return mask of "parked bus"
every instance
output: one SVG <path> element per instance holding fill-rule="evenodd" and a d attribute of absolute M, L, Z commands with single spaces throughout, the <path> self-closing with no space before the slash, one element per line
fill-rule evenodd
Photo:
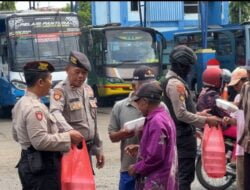
<path fill-rule="evenodd" d="M 91 27 L 86 27 L 82 29 L 82 37 L 80 40 L 80 46 L 89 59 L 92 65 L 92 70 L 89 75 L 88 82 L 93 88 L 97 96 L 100 99 L 107 97 L 119 97 L 127 95 L 132 90 L 131 83 L 134 69 L 141 65 L 146 65 L 151 67 L 154 71 L 159 79 L 162 71 L 161 67 L 162 63 L 162 52 L 166 45 L 166 41 L 162 34 L 152 28 L 136 27 L 123 27 L 113 24 L 108 25 Z"/>
<path fill-rule="evenodd" d="M 208 29 L 207 42 L 207 48 L 210 48 L 216 50 L 215 58 L 220 62 L 220 67 L 232 71 L 238 66 L 244 66 L 246 63 L 246 61 L 250 61 L 250 55 L 249 48 L 250 44 L 249 40 L 250 28 L 250 23 L 245 23 L 241 25 L 226 25 Z M 202 48 L 202 35 L 200 30 L 188 30 L 180 32 L 174 32 L 174 45 L 184 44 L 189 46 L 195 51 Z M 191 88 L 194 90 L 197 85 L 197 76 L 194 72 L 190 80 Z M 192 71 L 198 70 L 197 68 Z"/>
<path fill-rule="evenodd" d="M 0 13 L 0 91 L 0 106 L 1 110 L 8 108 L 14 105 L 24 94 L 26 86 L 22 69 L 25 63 L 34 60 L 43 60 L 48 61 L 55 66 L 55 71 L 52 75 L 53 79 L 53 84 L 64 79 L 67 76 L 64 70 L 68 61 L 68 57 L 71 50 L 79 50 L 79 41 L 80 31 L 78 18 L 75 13 L 57 12 L 46 12 L 28 11 L 30 12 L 6 13 Z M 43 102 L 48 104 L 49 100 L 48 97 L 43 97 Z"/>

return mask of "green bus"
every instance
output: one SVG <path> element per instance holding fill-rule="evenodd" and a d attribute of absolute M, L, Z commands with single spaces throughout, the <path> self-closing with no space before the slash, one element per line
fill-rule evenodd
<path fill-rule="evenodd" d="M 134 69 L 141 65 L 146 65 L 151 67 L 159 80 L 162 72 L 162 53 L 164 48 L 166 48 L 166 41 L 163 35 L 157 31 L 151 28 L 137 27 L 122 27 L 115 24 L 110 24 L 106 25 L 91 27 L 85 27 L 81 29 L 82 34 L 80 40 L 80 45 L 81 51 L 85 53 L 91 62 L 92 67 L 92 71 L 89 73 L 88 82 L 93 88 L 97 98 L 102 99 L 108 97 L 114 97 L 114 98 L 127 96 L 132 89 L 131 82 Z"/>

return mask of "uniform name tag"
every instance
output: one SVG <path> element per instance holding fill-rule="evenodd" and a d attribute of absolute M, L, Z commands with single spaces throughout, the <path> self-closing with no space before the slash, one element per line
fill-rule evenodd
<path fill-rule="evenodd" d="M 69 104 L 70 110 L 72 111 L 81 109 L 83 107 L 82 103 L 78 101 L 79 102 L 73 102 Z"/>

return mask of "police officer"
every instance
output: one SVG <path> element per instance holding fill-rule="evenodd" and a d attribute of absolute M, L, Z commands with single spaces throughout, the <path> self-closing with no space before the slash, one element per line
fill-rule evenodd
<path fill-rule="evenodd" d="M 62 81 L 55 86 L 51 93 L 50 104 L 50 111 L 57 121 L 60 127 L 60 131 L 67 131 L 72 129 L 76 129 L 84 136 L 90 155 L 96 155 L 97 162 L 96 167 L 101 169 L 104 165 L 104 157 L 102 147 L 102 142 L 100 139 L 99 134 L 97 128 L 96 115 L 97 117 L 97 110 L 96 99 L 94 95 L 93 91 L 90 86 L 85 83 L 88 73 L 91 69 L 90 63 L 87 57 L 82 53 L 75 51 L 71 51 L 69 58 L 69 63 L 66 69 L 67 75 L 68 77 L 63 81 Z"/>
<path fill-rule="evenodd" d="M 189 89 L 185 81 L 190 70 L 192 65 L 196 63 L 196 56 L 192 50 L 186 46 L 181 45 L 174 48 L 170 54 L 170 58 L 171 68 L 166 75 L 166 79 L 162 81 L 162 86 L 164 90 L 164 101 L 168 107 L 176 126 L 177 138 L 178 165 L 179 179 L 179 190 L 189 190 L 192 182 L 194 180 L 195 164 L 196 150 L 196 146 L 195 127 L 203 127 L 207 123 L 212 126 L 217 125 L 220 120 L 217 117 L 208 115 L 206 110 L 200 113 L 196 113 L 195 106 Z"/>
<path fill-rule="evenodd" d="M 51 79 L 52 77 L 50 73 L 54 71 L 54 67 L 50 63 L 43 61 L 28 62 L 24 67 L 24 75 L 27 86 L 27 90 L 24 96 L 17 102 L 12 111 L 12 130 L 13 138 L 20 144 L 22 149 L 21 158 L 17 166 L 20 179 L 24 190 L 29 189 L 37 189 L 46 190 L 51 189 L 56 190 L 60 190 L 60 151 L 64 152 L 69 150 L 71 146 L 71 143 L 77 144 L 82 141 L 83 137 L 78 131 L 72 130 L 62 133 L 58 133 L 58 129 L 56 125 L 54 117 L 49 113 L 48 109 L 44 104 L 40 102 L 40 97 L 47 95 L 51 87 Z"/>

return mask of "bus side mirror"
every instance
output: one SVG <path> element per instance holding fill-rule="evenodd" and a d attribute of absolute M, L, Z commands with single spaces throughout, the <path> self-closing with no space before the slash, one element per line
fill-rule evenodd
<path fill-rule="evenodd" d="M 167 48 L 167 43 L 165 37 L 162 35 L 163 34 L 157 31 L 156 32 L 160 37 L 162 45 L 162 48 L 165 49 Z"/>
<path fill-rule="evenodd" d="M 7 54 L 7 45 L 5 44 L 1 44 L 0 47 L 0 56 L 8 55 Z"/>
<path fill-rule="evenodd" d="M 167 47 L 167 43 L 165 37 L 162 42 L 163 46 L 162 44 L 163 49 L 166 49 Z"/>
<path fill-rule="evenodd" d="M 88 45 L 88 49 L 90 52 L 93 48 L 93 40 L 91 32 L 89 32 L 88 37 L 88 43 L 89 41 Z"/>
<path fill-rule="evenodd" d="M 2 45 L 0 45 L 0 56 L 2 56 L 4 51 L 4 46 Z"/>

